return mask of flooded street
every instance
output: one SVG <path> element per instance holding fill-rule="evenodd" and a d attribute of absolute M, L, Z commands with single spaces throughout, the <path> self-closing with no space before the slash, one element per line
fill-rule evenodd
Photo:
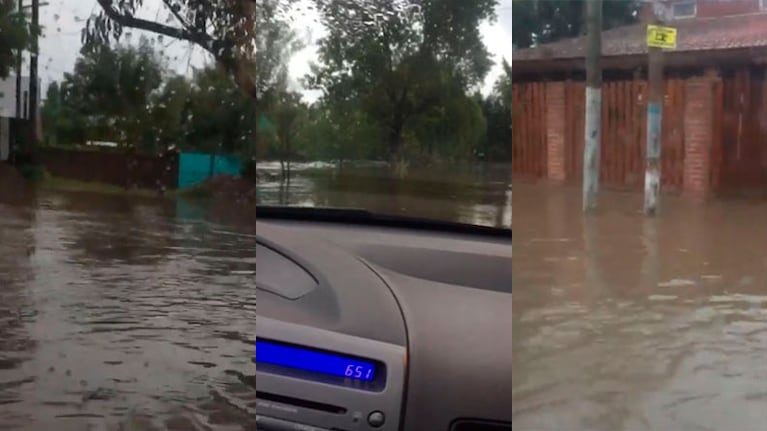
<path fill-rule="evenodd" d="M 280 167 L 278 162 L 258 163 L 263 178 L 259 184 L 259 202 L 263 204 L 358 208 L 389 214 L 395 214 L 501 227 L 511 227 L 511 166 L 507 164 L 482 164 L 458 167 L 451 166 L 423 169 L 410 169 L 405 179 L 394 179 L 385 164 L 350 164 L 340 171 L 331 165 L 322 163 L 310 163 L 294 164 L 291 182 L 287 184 L 279 180 Z"/>
<path fill-rule="evenodd" d="M 252 277 L 256 268 L 253 228 L 235 229 L 186 218 L 188 208 L 169 200 L 141 199 L 94 194 L 40 192 L 31 203 L 10 206 L 0 203 L 0 430 L 152 430 L 253 429 L 255 405 L 254 355 L 256 295 Z"/>
<path fill-rule="evenodd" d="M 205 209 L 185 201 L 87 193 L 39 191 L 32 198 L 0 203 L 0 430 L 235 430 L 255 428 L 254 348 L 256 321 L 254 223 L 241 223 L 240 227 L 210 223 Z M 289 188 L 265 181 L 261 198 L 264 202 L 366 207 L 383 211 L 503 226 L 511 225 L 510 185 L 502 181 L 503 169 L 457 174 L 447 186 L 423 177 L 403 185 L 378 178 L 367 182 L 342 176 L 296 174 Z"/>
<path fill-rule="evenodd" d="M 515 430 L 541 431 L 546 430 L 761 430 L 767 422 L 767 265 L 763 239 L 767 233 L 767 202 L 717 201 L 702 205 L 664 196 L 661 216 L 655 219 L 643 218 L 641 193 L 601 192 L 599 214 L 582 217 L 580 188 L 540 186 L 520 183 L 515 190 L 514 325 L 513 364 L 513 417 Z"/>

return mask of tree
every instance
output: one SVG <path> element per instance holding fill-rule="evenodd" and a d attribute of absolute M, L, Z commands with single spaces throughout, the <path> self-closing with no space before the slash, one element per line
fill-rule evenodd
<path fill-rule="evenodd" d="M 482 160 L 511 161 L 512 119 L 512 85 L 511 65 L 503 59 L 503 73 L 494 85 L 493 92 L 484 99 L 480 95 L 476 97 L 480 102 L 487 125 L 487 128 L 477 155 Z"/>
<path fill-rule="evenodd" d="M 65 74 L 61 84 L 49 88 L 43 119 L 57 132 L 57 140 L 63 143 L 80 144 L 87 140 L 106 140 L 120 143 L 126 148 L 136 147 L 140 149 L 147 144 L 145 132 L 150 122 L 151 95 L 160 87 L 165 67 L 145 38 L 138 47 L 112 47 L 104 45 L 92 45 L 82 50 L 81 55 L 77 60 L 73 72 Z"/>
<path fill-rule="evenodd" d="M 211 54 L 227 73 L 233 76 L 241 88 L 252 97 L 257 98 L 255 72 L 255 35 L 256 31 L 255 18 L 257 5 L 267 0 L 162 0 L 166 15 L 156 21 L 139 17 L 139 12 L 145 0 L 96 0 L 102 9 L 99 14 L 89 19 L 83 33 L 84 42 L 97 44 L 119 39 L 126 27 L 148 31 L 163 37 L 168 37 L 191 42 L 201 47 Z M 293 0 L 279 0 L 280 11 L 288 6 Z"/>
<path fill-rule="evenodd" d="M 413 1 L 412 4 L 420 4 L 423 9 L 423 29 L 424 33 L 423 48 L 432 52 L 443 64 L 451 65 L 453 75 L 461 78 L 466 87 L 472 86 L 483 81 L 493 64 L 488 51 L 483 41 L 479 24 L 484 21 L 493 19 L 498 0 L 428 0 L 426 1 Z"/>
<path fill-rule="evenodd" d="M 272 117 L 274 118 L 275 124 L 276 140 L 281 168 L 282 177 L 288 181 L 290 180 L 291 159 L 295 157 L 295 141 L 299 133 L 299 122 L 306 109 L 301 101 L 301 95 L 295 92 L 287 91 L 281 91 L 275 98 Z"/>
<path fill-rule="evenodd" d="M 192 79 L 169 72 L 148 39 L 142 38 L 138 46 L 85 45 L 73 71 L 65 74 L 61 83 L 53 83 L 48 89 L 48 96 L 42 110 L 48 142 L 74 146 L 89 140 L 113 141 L 142 153 L 155 154 L 174 148 L 190 151 L 223 152 L 247 157 L 254 151 L 255 123 L 255 105 L 249 95 L 243 93 L 223 68 L 214 66 L 196 70 Z"/>
<path fill-rule="evenodd" d="M 495 93 L 500 96 L 503 101 L 508 105 L 509 109 L 511 108 L 512 96 L 512 69 L 510 64 L 504 59 L 502 65 L 504 73 L 499 78 L 494 87 Z"/>
<path fill-rule="evenodd" d="M 48 87 L 46 93 L 46 100 L 41 110 L 44 135 L 50 143 L 48 144 L 57 145 L 60 133 L 60 126 L 59 122 L 63 119 L 61 97 L 61 91 L 57 82 L 52 82 Z"/>
<path fill-rule="evenodd" d="M 512 5 L 512 35 L 513 43 L 516 48 L 524 48 L 539 44 L 552 42 L 562 38 L 567 38 L 582 35 L 585 30 L 585 0 L 513 0 Z M 638 17 L 638 12 L 640 5 L 640 0 L 616 0 L 604 2 L 603 11 L 603 29 L 608 29 L 635 22 Z"/>
<path fill-rule="evenodd" d="M 189 150 L 213 152 L 221 152 L 248 157 L 255 151 L 254 145 L 256 122 L 256 110 L 251 98 L 240 91 L 229 77 L 226 71 L 215 67 L 209 67 L 195 72 L 185 112 L 186 132 L 182 148 Z"/>
<path fill-rule="evenodd" d="M 189 147 L 186 136 L 189 131 L 192 118 L 190 118 L 190 106 L 192 102 L 193 86 L 191 81 L 184 76 L 178 75 L 170 75 L 163 82 L 158 90 L 151 94 L 148 109 L 148 118 L 147 125 L 144 129 L 144 149 L 156 153 L 173 148 L 180 149 Z"/>
<path fill-rule="evenodd" d="M 496 0 L 478 0 L 469 2 L 462 0 L 315 0 L 328 34 L 319 44 L 320 64 L 315 67 L 309 81 L 310 85 L 323 91 L 325 102 L 333 106 L 355 105 L 384 133 L 389 160 L 395 164 L 402 162 L 405 157 L 406 137 L 414 136 L 419 117 L 432 114 L 439 104 L 451 104 L 445 95 L 457 95 L 465 99 L 465 91 L 484 77 L 492 63 L 479 35 L 479 22 L 493 17 Z M 456 86 L 462 91 L 453 91 Z"/>
<path fill-rule="evenodd" d="M 255 63 L 256 99 L 257 105 L 266 112 L 279 93 L 284 92 L 287 85 L 288 73 L 287 64 L 291 56 L 303 47 L 297 39 L 295 33 L 284 19 L 280 17 L 281 0 L 258 0 L 256 12 L 256 59 Z"/>
<path fill-rule="evenodd" d="M 481 160 L 506 161 L 511 161 L 511 143 L 512 139 L 511 120 L 511 101 L 507 102 L 496 93 L 489 96 L 481 100 L 482 110 L 487 123 L 487 128 L 477 155 Z"/>
<path fill-rule="evenodd" d="M 28 47 L 31 40 L 30 35 L 30 29 L 27 25 L 24 15 L 20 12 L 16 10 L 16 0 L 0 0 L 0 78 L 6 78 L 15 64 L 18 52 Z"/>
<path fill-rule="evenodd" d="M 413 132 L 409 134 L 411 159 L 418 158 L 423 162 L 438 160 L 450 160 L 454 161 L 469 160 L 473 151 L 477 148 L 486 127 L 486 122 L 480 105 L 471 97 L 467 96 L 463 88 L 454 80 L 450 79 L 450 74 L 444 73 L 441 79 L 438 74 L 432 78 L 435 92 L 435 102 L 423 114 L 414 118 L 409 128 Z"/>
<path fill-rule="evenodd" d="M 343 170 L 345 162 L 349 160 L 364 160 L 381 159 L 386 156 L 380 143 L 382 135 L 378 127 L 369 121 L 366 115 L 352 104 L 333 104 L 326 99 L 308 107 L 297 138 L 296 147 L 301 154 L 312 160 L 332 161 L 336 163 L 339 170 Z"/>

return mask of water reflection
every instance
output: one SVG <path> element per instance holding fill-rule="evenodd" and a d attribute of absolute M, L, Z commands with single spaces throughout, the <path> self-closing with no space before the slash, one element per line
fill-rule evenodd
<path fill-rule="evenodd" d="M 32 227 L 35 222 L 35 212 L 29 207 L 12 207 L 0 203 L 0 242 L 4 251 L 0 255 L 0 415 L 12 421 L 17 420 L 16 415 L 12 414 L 14 407 L 20 400 L 20 394 L 26 386 L 34 383 L 36 376 L 16 371 L 27 362 L 37 349 L 37 341 L 29 333 L 27 323 L 35 317 L 36 311 L 30 307 L 32 299 L 25 287 L 34 277 L 30 262 L 35 249 L 32 239 Z"/>
<path fill-rule="evenodd" d="M 252 277 L 256 267 L 253 235 L 234 227 L 174 218 L 174 203 L 161 200 L 133 200 L 122 197 L 41 192 L 34 207 L 0 207 L 0 394 L 0 429 L 57 430 L 111 429 L 152 430 L 253 429 L 256 394 L 252 385 L 256 302 Z"/>
<path fill-rule="evenodd" d="M 514 273 L 513 413 L 516 430 L 755 430 L 767 423 L 767 315 L 767 262 L 760 239 L 767 231 L 766 225 L 753 222 L 767 217 L 767 203 L 717 202 L 702 206 L 666 197 L 660 218 L 648 220 L 641 215 L 641 195 L 602 192 L 601 212 L 591 217 L 581 216 L 580 190 L 519 183 L 515 192 L 516 223 Z"/>
<path fill-rule="evenodd" d="M 302 164 L 294 165 L 295 172 L 288 183 L 279 179 L 279 163 L 262 163 L 258 166 L 262 177 L 258 187 L 258 200 L 262 204 L 354 208 L 362 208 L 377 212 L 423 217 L 502 227 L 511 227 L 511 181 L 510 166 L 487 164 L 464 166 L 446 166 L 411 170 L 405 179 L 393 178 L 385 165 L 372 163 L 352 165 L 345 163 L 343 171 L 326 164 Z"/>

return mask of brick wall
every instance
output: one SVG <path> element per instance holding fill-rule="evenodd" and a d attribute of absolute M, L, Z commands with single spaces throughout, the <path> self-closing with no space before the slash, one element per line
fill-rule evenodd
<path fill-rule="evenodd" d="M 711 151 L 713 139 L 713 124 L 714 101 L 713 82 L 709 76 L 689 79 L 686 86 L 686 101 L 684 121 L 685 150 L 683 179 L 684 183 L 683 189 L 685 194 L 695 198 L 706 198 L 709 194 L 711 187 L 710 181 Z"/>
<path fill-rule="evenodd" d="M 539 179 L 545 179 L 547 175 L 548 164 L 547 151 L 547 140 L 548 128 L 546 124 L 547 115 L 546 82 L 525 82 L 512 85 L 512 174 L 516 177 L 525 177 Z"/>
<path fill-rule="evenodd" d="M 663 121 L 672 121 L 663 128 L 668 129 L 664 136 L 664 183 L 695 199 L 704 199 L 710 195 L 715 186 L 712 182 L 712 147 L 714 139 L 715 107 L 716 99 L 714 91 L 717 77 L 708 72 L 705 76 L 695 77 L 685 80 L 676 80 L 667 84 L 668 98 L 679 103 L 667 106 Z M 603 85 L 603 99 L 606 87 L 612 95 L 602 102 L 609 108 L 619 113 L 614 117 L 622 121 L 603 116 L 603 139 L 602 143 L 603 161 L 601 183 L 614 186 L 641 185 L 641 181 L 635 183 L 627 179 L 636 174 L 643 175 L 644 159 L 637 161 L 636 157 L 641 154 L 645 144 L 642 132 L 647 126 L 636 109 L 645 109 L 626 106 L 631 99 L 620 99 L 620 95 L 633 94 L 641 90 L 643 83 L 628 81 Z M 570 128 L 583 122 L 582 116 L 567 121 L 569 110 L 577 109 L 584 103 L 582 98 L 568 99 L 567 82 L 545 82 L 545 105 L 544 120 L 545 132 L 541 144 L 545 161 L 545 170 L 535 177 L 555 182 L 579 180 L 579 175 L 567 167 L 573 157 L 580 158 L 582 153 L 582 142 L 573 139 Z M 606 173 L 612 172 L 613 177 L 605 178 Z M 526 127 L 520 121 L 517 127 Z M 637 118 L 631 122 L 625 118 Z M 672 124 L 679 124 L 679 128 L 674 128 Z M 525 119 L 531 122 L 532 116 Z"/>
<path fill-rule="evenodd" d="M 546 84 L 546 117 L 547 173 L 547 179 L 558 182 L 562 182 L 566 180 L 565 139 L 565 117 L 565 108 L 566 104 L 565 89 L 565 82 L 550 82 Z"/>

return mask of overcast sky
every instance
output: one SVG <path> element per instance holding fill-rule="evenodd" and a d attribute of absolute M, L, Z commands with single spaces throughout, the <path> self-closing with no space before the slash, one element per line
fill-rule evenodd
<path fill-rule="evenodd" d="M 98 13 L 99 7 L 96 0 L 41 0 L 46 5 L 41 7 L 40 20 L 44 28 L 44 35 L 40 42 L 40 73 L 44 89 L 51 82 L 60 80 L 64 73 L 72 70 L 81 45 L 80 32 L 89 16 Z M 500 63 L 504 57 L 511 62 L 511 0 L 499 0 L 498 19 L 495 23 L 483 23 L 481 30 L 486 44 L 493 55 L 496 65 L 487 78 L 483 90 L 488 91 L 501 73 Z M 290 63 L 290 72 L 294 87 L 300 90 L 299 79 L 309 72 L 309 64 L 316 59 L 316 41 L 323 35 L 323 27 L 317 23 L 317 17 L 305 13 L 295 21 L 296 32 L 305 40 L 306 48 L 294 56 Z M 199 67 L 212 60 L 205 52 L 189 43 L 166 39 L 161 42 L 156 41 L 157 47 L 163 51 L 168 58 L 169 66 L 180 73 L 186 73 L 193 67 Z M 167 11 L 162 5 L 162 0 L 145 0 L 140 15 L 145 18 L 164 21 L 169 18 Z M 137 42 L 142 32 L 133 31 L 130 40 Z M 310 100 L 316 98 L 315 94 L 306 92 L 304 97 Z M 28 4 L 31 0 L 23 0 Z"/>

